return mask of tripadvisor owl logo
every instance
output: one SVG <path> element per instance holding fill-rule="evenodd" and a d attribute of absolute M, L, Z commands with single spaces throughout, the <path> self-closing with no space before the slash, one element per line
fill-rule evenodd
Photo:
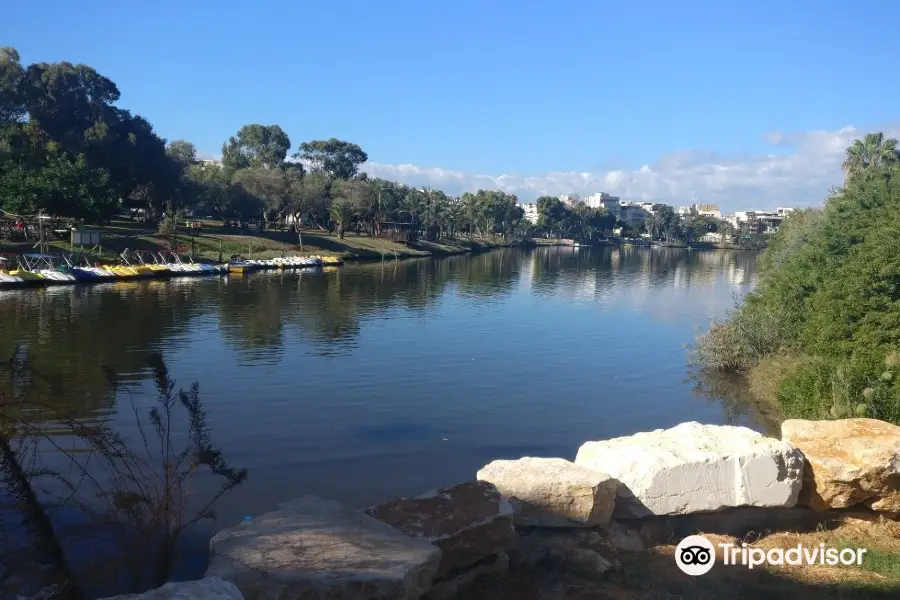
<path fill-rule="evenodd" d="M 677 545 L 675 552 L 675 557 L 676 563 L 680 570 L 688 575 L 695 576 L 703 575 L 711 570 L 715 562 L 715 549 L 713 545 L 709 540 L 702 536 L 693 535 L 685 538 Z"/>
<path fill-rule="evenodd" d="M 718 547 L 723 566 L 743 566 L 751 570 L 762 565 L 775 566 L 823 565 L 828 566 L 847 565 L 862 565 L 867 548 L 841 548 L 827 547 L 823 543 L 818 546 L 808 547 L 801 544 L 788 548 L 771 548 L 767 549 L 751 546 L 745 543 L 718 543 Z M 703 575 L 711 570 L 716 561 L 716 548 L 705 536 L 693 535 L 685 538 L 677 545 L 675 553 L 676 565 L 685 573 L 692 576 Z"/>

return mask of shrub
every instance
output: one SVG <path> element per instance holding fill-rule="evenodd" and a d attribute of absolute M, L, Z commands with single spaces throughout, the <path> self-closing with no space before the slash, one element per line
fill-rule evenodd
<path fill-rule="evenodd" d="M 900 183 L 897 159 L 880 164 L 855 166 L 844 185 L 830 194 L 823 211 L 803 210 L 788 216 L 759 261 L 759 282 L 753 293 L 723 322 L 716 323 L 696 341 L 694 359 L 701 368 L 745 372 L 755 369 L 772 370 L 775 358 L 784 355 L 806 357 L 777 371 L 778 383 L 773 385 L 771 377 L 761 386 L 764 373 L 757 373 L 757 388 L 769 397 L 776 395 L 788 415 L 832 418 L 868 414 L 900 423 L 895 372 L 883 362 L 900 346 L 900 256 L 895 245 L 900 236 Z"/>
<path fill-rule="evenodd" d="M 170 577 L 175 562 L 178 542 L 185 530 L 202 519 L 215 517 L 211 508 L 220 497 L 245 481 L 247 471 L 231 468 L 211 439 L 197 384 L 177 392 L 160 354 L 151 357 L 150 365 L 157 385 L 157 399 L 145 416 L 132 405 L 139 432 L 138 439 L 127 441 L 107 425 L 110 419 L 92 419 L 86 423 L 41 401 L 45 393 L 62 396 L 65 391 L 53 378 L 40 374 L 18 350 L 9 362 L 0 364 L 0 475 L 3 484 L 0 507 L 0 595 L 23 593 L 33 595 L 39 588 L 52 589 L 55 597 L 70 600 L 128 592 L 138 592 L 161 585 Z M 210 473 L 220 484 L 210 498 L 191 497 L 192 484 L 200 473 Z M 118 388 L 116 374 L 105 369 L 113 392 Z M 43 416 L 36 420 L 30 417 L 37 411 Z M 62 445 L 60 435 L 72 444 Z"/>
<path fill-rule="evenodd" d="M 835 419 L 853 417 L 872 417 L 896 423 L 900 422 L 900 386 L 895 376 L 897 353 L 893 352 L 881 356 L 868 352 L 860 352 L 847 359 L 820 357 L 797 362 L 793 369 L 782 378 L 777 395 L 779 401 L 789 416 L 817 419 Z"/>
<path fill-rule="evenodd" d="M 726 320 L 713 323 L 709 329 L 700 336 L 692 348 L 693 362 L 701 368 L 722 371 L 745 372 L 757 365 L 761 359 L 782 349 L 788 341 L 785 329 L 785 319 L 781 313 L 764 304 L 752 304 L 748 303 L 736 309 Z"/>

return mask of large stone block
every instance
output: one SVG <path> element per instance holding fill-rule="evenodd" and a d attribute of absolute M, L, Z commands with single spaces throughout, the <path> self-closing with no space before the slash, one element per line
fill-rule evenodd
<path fill-rule="evenodd" d="M 515 521 L 517 526 L 569 527 L 602 525 L 608 522 L 613 511 L 618 483 L 607 474 L 583 467 L 561 458 L 543 458 L 526 457 L 516 460 L 496 460 L 483 467 L 476 475 L 477 479 L 490 482 L 505 496 L 511 499 L 515 512 Z"/>
<path fill-rule="evenodd" d="M 452 571 L 463 568 L 503 552 L 514 536 L 512 510 L 509 504 L 491 484 L 484 482 L 467 482 L 410 499 L 397 499 L 367 509 L 366 513 L 392 526 L 406 534 L 431 542 L 441 549 L 442 558 L 434 578 L 440 578 Z"/>
<path fill-rule="evenodd" d="M 234 584 L 215 577 L 208 577 L 201 580 L 193 581 L 168 583 L 158 588 L 139 594 L 129 594 L 112 597 L 104 600 L 244 600 L 243 596 Z"/>
<path fill-rule="evenodd" d="M 785 442 L 763 436 L 747 428 L 730 426 L 703 425 L 696 422 L 688 422 L 669 429 L 662 429 L 604 441 L 588 441 L 580 447 L 574 463 L 590 469 L 606 473 L 620 482 L 615 513 L 617 517 L 636 518 L 652 515 L 662 515 L 717 511 L 727 507 L 746 506 L 790 507 L 796 503 L 802 483 L 803 460 L 801 453 Z"/>
<path fill-rule="evenodd" d="M 280 504 L 279 509 L 217 533 L 210 542 L 210 563 L 207 573 L 235 583 L 247 600 L 293 599 L 300 600 L 361 600 L 416 599 L 429 590 L 440 559 L 440 550 L 427 541 L 405 535 L 386 524 L 360 512 L 346 508 L 335 502 L 306 496 Z"/>
<path fill-rule="evenodd" d="M 878 420 L 865 418 L 830 421 L 786 420 L 782 425 L 782 440 L 793 445 L 803 453 L 807 461 L 799 503 L 816 510 L 864 505 L 877 511 L 900 512 L 900 427 Z"/>

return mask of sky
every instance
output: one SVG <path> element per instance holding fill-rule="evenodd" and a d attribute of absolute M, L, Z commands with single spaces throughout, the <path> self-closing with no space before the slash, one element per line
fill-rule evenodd
<path fill-rule="evenodd" d="M 220 156 L 222 143 L 246 123 L 279 124 L 297 147 L 302 141 L 335 137 L 357 143 L 370 155 L 365 172 L 415 185 L 429 185 L 453 194 L 480 189 L 501 189 L 528 201 L 544 194 L 611 192 L 627 200 L 648 200 L 680 205 L 696 202 L 718 203 L 724 211 L 821 204 L 832 186 L 842 183 L 841 154 L 853 139 L 873 130 L 900 136 L 898 58 L 895 27 L 900 20 L 900 2 L 876 0 L 857 5 L 841 0 L 648 0 L 555 0 L 401 0 L 187 1 L 31 0 L 4 7 L 0 21 L 0 44 L 15 46 L 25 63 L 64 61 L 88 64 L 118 84 L 121 106 L 145 116 L 164 139 L 190 139 L 204 156 Z"/>

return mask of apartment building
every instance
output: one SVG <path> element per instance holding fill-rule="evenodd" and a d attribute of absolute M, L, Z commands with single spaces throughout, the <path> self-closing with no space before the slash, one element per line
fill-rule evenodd
<path fill-rule="evenodd" d="M 681 216 L 687 216 L 695 213 L 699 215 L 718 219 L 722 219 L 722 213 L 718 205 L 714 204 L 693 204 L 688 206 L 682 206 L 677 209 L 677 213 Z"/>
<path fill-rule="evenodd" d="M 562 194 L 558 196 L 558 199 L 565 204 L 569 206 L 573 206 L 580 200 L 579 195 L 574 193 L 568 194 Z"/>
<path fill-rule="evenodd" d="M 534 203 L 529 203 L 520 205 L 524 212 L 524 218 L 533 224 L 536 224 L 538 219 L 538 214 L 537 205 Z"/>
<path fill-rule="evenodd" d="M 584 202 L 591 208 L 605 208 L 610 212 L 614 212 L 609 208 L 612 206 L 618 207 L 620 200 L 620 198 L 605 192 L 597 192 L 584 198 Z"/>

